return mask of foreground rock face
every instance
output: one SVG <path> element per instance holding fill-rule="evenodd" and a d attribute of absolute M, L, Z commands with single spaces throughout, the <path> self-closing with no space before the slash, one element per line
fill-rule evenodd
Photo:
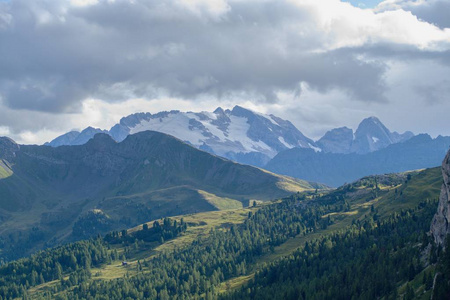
<path fill-rule="evenodd" d="M 450 234 L 449 219 L 450 221 L 450 179 L 449 181 L 450 173 L 450 150 L 446 156 L 442 164 L 443 183 L 442 185 L 440 197 L 437 211 L 432 221 L 431 227 L 431 231 L 434 237 L 436 243 L 443 245 L 446 235 Z"/>

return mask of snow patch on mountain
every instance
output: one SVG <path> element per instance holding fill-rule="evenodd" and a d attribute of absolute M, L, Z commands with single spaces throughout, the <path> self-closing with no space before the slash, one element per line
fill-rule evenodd
<path fill-rule="evenodd" d="M 201 144 L 201 141 L 203 137 L 202 132 L 192 129 L 196 125 L 189 121 L 193 119 L 188 116 L 188 114 L 174 113 L 170 112 L 165 118 L 153 118 L 149 120 L 142 120 L 141 122 L 130 128 L 129 134 L 133 134 L 147 130 L 151 130 L 160 132 L 174 136 L 182 137 L 183 140 L 188 142 L 193 145 L 198 146 Z"/>
<path fill-rule="evenodd" d="M 279 137 L 278 140 L 284 145 L 288 148 L 292 148 L 295 147 L 291 145 L 285 141 L 283 137 Z"/>
<path fill-rule="evenodd" d="M 314 145 L 309 144 L 310 148 L 311 148 L 316 152 L 320 152 L 323 150 L 321 148 L 313 146 Z"/>

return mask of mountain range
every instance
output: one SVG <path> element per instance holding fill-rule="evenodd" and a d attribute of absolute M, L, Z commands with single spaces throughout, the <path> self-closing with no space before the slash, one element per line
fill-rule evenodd
<path fill-rule="evenodd" d="M 107 133 L 116 141 L 122 141 L 127 135 L 146 130 L 154 130 L 175 136 L 197 148 L 234 161 L 267 169 L 273 172 L 307 180 L 323 183 L 330 186 L 338 186 L 347 182 L 351 182 L 363 176 L 411 170 L 438 166 L 450 145 L 450 137 L 438 137 L 434 139 L 425 134 L 415 136 L 410 130 L 404 133 L 392 132 L 376 117 L 368 117 L 361 122 L 355 131 L 346 127 L 335 128 L 327 132 L 317 142 L 307 137 L 290 122 L 270 114 L 266 115 L 254 112 L 236 105 L 231 111 L 218 108 L 213 112 L 182 112 L 178 111 L 160 112 L 156 114 L 144 113 L 134 114 L 123 118 L 108 131 L 89 127 L 81 132 L 70 132 L 57 138 L 48 144 L 54 147 L 67 144 L 76 145 L 86 142 L 97 133 Z"/>
<path fill-rule="evenodd" d="M 236 105 L 232 110 L 224 110 L 219 107 L 213 112 L 182 112 L 178 111 L 160 112 L 155 114 L 147 113 L 136 113 L 123 118 L 108 131 L 89 127 L 80 132 L 72 131 L 60 136 L 47 144 L 54 147 L 65 145 L 78 145 L 83 144 L 93 137 L 96 133 L 108 133 L 114 140 L 121 142 L 127 135 L 147 130 L 157 131 L 172 135 L 200 149 L 241 163 L 264 167 L 275 155 L 284 150 L 295 148 L 303 148 L 332 153 L 367 153 L 387 147 L 388 145 L 404 141 L 412 137 L 414 133 L 408 132 L 401 134 L 390 132 L 375 116 L 363 120 L 354 134 L 352 129 L 344 127 L 331 130 L 316 142 L 306 136 L 289 121 L 280 118 L 272 114 L 266 115 L 254 112 Z"/>
<path fill-rule="evenodd" d="M 350 153 L 345 154 L 341 153 L 335 153 L 317 152 L 310 149 L 295 148 L 283 151 L 273 158 L 265 167 L 266 169 L 276 173 L 314 181 L 318 181 L 334 187 L 340 186 L 345 183 L 349 183 L 361 177 L 376 174 L 381 174 L 399 172 L 434 167 L 439 165 L 449 148 L 450 144 L 450 137 L 439 136 L 434 139 L 426 134 L 420 134 L 403 142 L 392 144 L 380 150 L 364 154 Z"/>
<path fill-rule="evenodd" d="M 256 200 L 263 201 L 283 197 L 297 191 L 320 188 L 325 186 L 277 175 L 251 166 L 241 165 L 197 149 L 171 136 L 158 132 L 146 131 L 127 136 L 121 143 L 116 142 L 108 134 L 100 133 L 83 145 L 55 147 L 17 144 L 9 138 L 0 138 L 0 248 L 5 247 L 0 256 L 23 255 L 26 248 L 46 247 L 62 241 L 73 240 L 114 229 L 132 226 L 144 221 L 166 216 L 247 206 Z"/>

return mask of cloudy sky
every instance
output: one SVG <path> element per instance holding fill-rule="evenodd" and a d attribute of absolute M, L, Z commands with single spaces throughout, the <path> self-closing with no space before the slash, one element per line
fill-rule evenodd
<path fill-rule="evenodd" d="M 390 129 L 400 131 L 426 132 L 432 135 L 450 135 L 450 0 L 388 0 L 384 1 L 292 0 L 76 0 L 0 0 L 0 135 L 7 135 L 21 143 L 43 143 L 66 131 L 92 126 L 108 129 L 123 116 L 139 111 L 152 112 L 175 109 L 186 111 L 212 110 L 219 106 L 226 108 L 240 105 L 265 113 L 271 113 L 292 121 L 303 133 L 312 138 L 318 138 L 328 129 L 343 126 L 355 128 L 361 119 L 373 115 L 378 116 Z"/>

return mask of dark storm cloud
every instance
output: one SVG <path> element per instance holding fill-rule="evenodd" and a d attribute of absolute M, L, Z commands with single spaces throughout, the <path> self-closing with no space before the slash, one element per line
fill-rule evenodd
<path fill-rule="evenodd" d="M 423 99 L 432 105 L 438 105 L 446 102 L 450 99 L 449 94 L 450 96 L 450 81 L 445 79 L 439 82 L 438 82 L 433 85 L 421 85 L 416 87 L 415 90 L 418 95 L 422 96 Z"/>
<path fill-rule="evenodd" d="M 354 52 L 345 49 L 315 52 L 324 41 L 311 26 L 311 16 L 292 4 L 281 2 L 235 2 L 218 13 L 204 5 L 190 9 L 174 1 L 101 1 L 96 5 L 80 7 L 70 6 L 67 1 L 35 1 L 15 0 L 0 6 L 0 94 L 4 104 L 11 108 L 53 112 L 69 112 L 78 110 L 80 101 L 88 97 L 98 98 L 108 101 L 119 101 L 133 97 L 154 97 L 165 95 L 190 99 L 204 95 L 221 98 L 244 94 L 260 101 L 275 102 L 277 91 L 298 89 L 300 81 L 305 81 L 314 89 L 325 91 L 336 88 L 343 90 L 356 99 L 367 101 L 383 101 L 384 83 L 382 77 L 386 66 L 379 63 L 362 61 Z"/>

